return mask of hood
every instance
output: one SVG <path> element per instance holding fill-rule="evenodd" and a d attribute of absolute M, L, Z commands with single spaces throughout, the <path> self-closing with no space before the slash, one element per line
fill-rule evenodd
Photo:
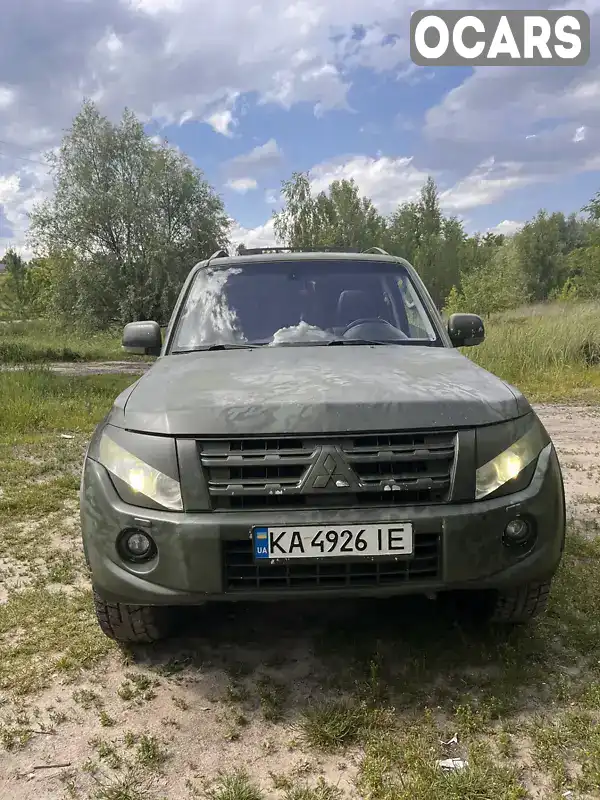
<path fill-rule="evenodd" d="M 175 435 L 221 435 L 226 436 L 400 430 L 479 426 L 514 418 L 528 411 L 528 403 L 505 383 L 453 349 L 415 346 L 364 346 L 264 347 L 251 350 L 212 351 L 161 357 L 125 395 L 112 414 L 111 423 L 135 431 Z"/>

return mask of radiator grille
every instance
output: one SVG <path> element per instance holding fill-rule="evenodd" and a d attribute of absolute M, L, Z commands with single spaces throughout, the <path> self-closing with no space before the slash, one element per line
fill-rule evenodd
<path fill-rule="evenodd" d="M 414 553 L 411 558 L 398 560 L 332 562 L 326 559 L 312 563 L 295 563 L 268 565 L 254 563 L 251 539 L 224 541 L 223 548 L 225 591 L 230 592 L 277 590 L 283 588 L 302 589 L 385 586 L 417 581 L 434 581 L 440 576 L 440 535 L 433 533 L 414 533 Z"/>
<path fill-rule="evenodd" d="M 455 454 L 456 432 L 435 432 L 353 435 L 334 438 L 317 437 L 297 438 L 282 437 L 204 440 L 197 443 L 206 477 L 213 510 L 287 508 L 404 505 L 442 503 L 448 500 Z"/>

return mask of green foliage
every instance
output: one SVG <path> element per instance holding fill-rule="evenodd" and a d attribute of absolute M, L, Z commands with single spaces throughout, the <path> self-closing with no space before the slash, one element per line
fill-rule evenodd
<path fill-rule="evenodd" d="M 7 276 L 6 287 L 13 297 L 17 307 L 21 309 L 25 307 L 27 299 L 27 266 L 23 258 L 19 255 L 11 248 L 4 254 L 3 263 L 5 264 Z"/>
<path fill-rule="evenodd" d="M 32 280 L 30 265 L 19 255 L 11 247 L 5 254 L 2 260 L 6 267 L 6 272 L 1 276 L 2 280 L 0 287 L 0 311 L 4 317 L 12 318 L 28 316 L 33 310 L 33 299 L 35 291 Z"/>
<path fill-rule="evenodd" d="M 573 300 L 571 299 L 589 300 L 600 299 L 600 245 L 595 245 L 588 247 L 580 248 L 571 252 L 567 259 L 568 278 L 560 293 L 561 299 Z"/>
<path fill-rule="evenodd" d="M 462 277 L 460 293 L 454 286 L 448 297 L 443 311 L 448 315 L 460 311 L 488 316 L 496 312 L 513 309 L 526 304 L 529 299 L 526 280 L 520 265 L 516 244 L 513 239 L 496 248 L 487 265 L 476 271 L 472 271 Z"/>
<path fill-rule="evenodd" d="M 277 238 L 288 247 L 303 248 L 332 247 L 366 249 L 381 241 L 385 227 L 384 219 L 379 215 L 370 199 L 360 196 L 356 183 L 352 180 L 333 181 L 327 192 L 323 191 L 314 196 L 311 192 L 308 174 L 295 172 L 290 180 L 283 182 L 282 191 L 286 204 L 282 211 L 274 214 L 274 227 Z"/>
<path fill-rule="evenodd" d="M 574 214 L 567 218 L 560 211 L 549 215 L 542 209 L 532 221 L 528 222 L 514 238 L 517 244 L 520 262 L 527 281 L 528 290 L 533 299 L 537 301 L 546 300 L 563 285 L 568 273 L 568 256 L 574 249 L 588 245 L 591 229 L 589 223 L 578 219 Z"/>
<path fill-rule="evenodd" d="M 455 313 L 460 313 L 465 307 L 466 302 L 463 297 L 463 296 L 456 286 L 453 285 L 446 299 L 446 301 L 442 311 L 443 311 L 444 316 L 448 317 Z"/>
<path fill-rule="evenodd" d="M 59 153 L 48 156 L 55 183 L 55 197 L 36 207 L 31 216 L 30 236 L 38 254 L 47 260 L 46 269 L 38 272 L 41 304 L 71 318 L 93 323 L 99 327 L 146 318 L 166 320 L 185 277 L 194 263 L 227 244 L 229 224 L 222 202 L 189 159 L 165 143 L 156 146 L 144 132 L 142 125 L 131 112 L 125 111 L 118 126 L 99 114 L 93 103 L 86 102 L 64 138 Z"/>

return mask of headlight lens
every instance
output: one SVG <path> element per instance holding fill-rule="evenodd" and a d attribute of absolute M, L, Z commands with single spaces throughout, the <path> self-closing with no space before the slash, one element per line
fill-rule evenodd
<path fill-rule="evenodd" d="M 527 432 L 513 444 L 497 456 L 476 470 L 476 500 L 481 499 L 494 492 L 502 486 L 518 477 L 523 470 L 536 459 L 547 442 L 542 426 L 535 420 Z"/>
<path fill-rule="evenodd" d="M 183 504 L 179 482 L 147 464 L 120 446 L 104 432 L 99 445 L 98 459 L 106 469 L 126 484 L 135 492 L 143 495 L 158 504 L 171 510 L 183 511 Z"/>

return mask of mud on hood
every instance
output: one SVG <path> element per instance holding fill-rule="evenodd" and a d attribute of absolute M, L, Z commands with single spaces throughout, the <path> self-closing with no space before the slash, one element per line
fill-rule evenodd
<path fill-rule="evenodd" d="M 322 433 L 468 427 L 503 421 L 525 414 L 530 406 L 520 393 L 455 350 L 447 348 L 396 345 L 364 346 L 268 347 L 245 350 L 202 352 L 162 357 L 122 398 L 111 414 L 111 423 L 136 431 L 176 435 L 249 435 Z"/>

